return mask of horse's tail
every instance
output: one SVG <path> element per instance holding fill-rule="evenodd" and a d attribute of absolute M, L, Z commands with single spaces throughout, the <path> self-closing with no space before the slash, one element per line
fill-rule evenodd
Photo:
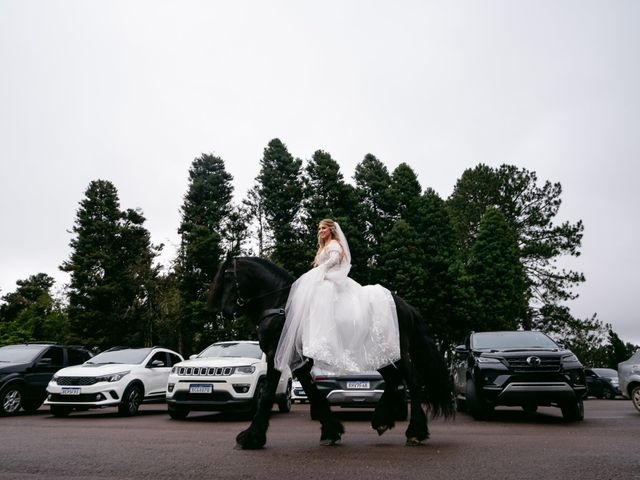
<path fill-rule="evenodd" d="M 455 416 L 451 378 L 442 354 L 433 340 L 427 333 L 426 322 L 414 308 L 409 306 L 413 317 L 413 326 L 410 340 L 410 350 L 411 360 L 414 364 L 423 386 L 424 401 L 427 405 L 433 417 L 442 415 L 446 418 Z"/>

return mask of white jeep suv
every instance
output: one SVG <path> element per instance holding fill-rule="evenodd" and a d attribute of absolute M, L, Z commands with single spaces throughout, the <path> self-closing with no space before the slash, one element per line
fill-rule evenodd
<path fill-rule="evenodd" d="M 190 359 L 173 366 L 166 387 L 166 399 L 169 415 L 174 419 L 183 419 L 192 411 L 234 411 L 255 413 L 262 386 L 265 380 L 267 369 L 266 355 L 261 351 L 258 341 L 229 341 L 214 343 L 199 354 L 190 357 Z M 280 412 L 289 412 L 291 408 L 291 371 L 282 373 L 276 392 L 276 401 Z"/>
<path fill-rule="evenodd" d="M 90 408 L 117 406 L 120 416 L 131 416 L 136 414 L 141 403 L 151 401 L 164 401 L 167 379 L 172 366 L 184 359 L 181 355 L 171 350 L 159 347 L 137 348 L 114 347 L 95 356 L 81 365 L 61 369 L 54 375 L 47 387 L 47 398 L 44 404 L 49 405 L 54 416 L 66 416 L 74 410 L 86 410 Z"/>

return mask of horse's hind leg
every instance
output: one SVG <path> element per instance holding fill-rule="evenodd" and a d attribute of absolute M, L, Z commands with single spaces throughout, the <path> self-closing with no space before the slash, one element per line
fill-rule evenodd
<path fill-rule="evenodd" d="M 379 435 L 381 435 L 395 426 L 396 407 L 399 400 L 398 393 L 398 388 L 402 381 L 402 375 L 395 366 L 391 365 L 381 369 L 380 372 L 385 382 L 385 388 L 383 393 L 376 406 L 371 424 L 373 429 L 377 431 Z"/>
<path fill-rule="evenodd" d="M 427 417 L 422 405 L 422 391 L 420 383 L 415 380 L 415 376 L 410 370 L 405 377 L 409 391 L 411 411 L 409 424 L 405 433 L 406 439 L 406 445 L 411 446 L 421 445 L 424 440 L 429 438 L 428 422 Z"/>
<path fill-rule="evenodd" d="M 321 435 L 320 444 L 326 446 L 335 445 L 341 438 L 341 436 L 344 432 L 344 428 L 341 422 L 334 415 L 326 398 L 318 389 L 311 376 L 311 364 L 308 362 L 294 372 L 295 376 L 300 382 L 305 392 L 310 403 L 310 410 L 312 418 L 320 421 L 321 425 Z"/>

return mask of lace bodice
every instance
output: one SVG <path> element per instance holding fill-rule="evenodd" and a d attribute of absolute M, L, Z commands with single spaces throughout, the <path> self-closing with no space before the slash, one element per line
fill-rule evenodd
<path fill-rule="evenodd" d="M 321 265 L 328 270 L 335 268 L 341 263 L 342 257 L 342 250 L 338 242 L 334 240 L 332 240 L 324 247 L 319 256 L 319 266 Z"/>

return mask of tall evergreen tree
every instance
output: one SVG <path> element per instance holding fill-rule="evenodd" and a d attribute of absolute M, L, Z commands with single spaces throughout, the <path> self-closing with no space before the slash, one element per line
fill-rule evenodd
<path fill-rule="evenodd" d="M 145 220 L 140 212 L 132 210 L 120 211 L 117 190 L 111 182 L 103 180 L 91 181 L 80 204 L 73 230 L 74 236 L 70 243 L 72 250 L 70 258 L 60 268 L 70 274 L 68 313 L 72 334 L 77 341 L 104 348 L 122 344 L 131 345 L 143 345 L 147 337 L 148 321 L 148 293 L 155 276 L 151 261 L 158 253 L 151 244 L 149 234 L 143 225 Z"/>
<path fill-rule="evenodd" d="M 571 290 L 577 284 L 584 281 L 584 276 L 578 272 L 558 270 L 554 263 L 558 257 L 564 255 L 579 256 L 583 229 L 583 222 L 553 224 L 561 203 L 562 188 L 559 183 L 546 182 L 538 187 L 536 173 L 505 164 L 496 170 L 484 165 L 479 165 L 473 169 L 466 170 L 457 183 L 447 203 L 461 245 L 467 254 L 478 233 L 479 222 L 487 207 L 497 207 L 516 233 L 521 257 L 528 283 L 526 293 L 530 294 L 530 318 L 525 319 L 525 328 L 552 328 L 543 322 L 543 309 L 576 297 Z"/>
<path fill-rule="evenodd" d="M 178 231 L 181 239 L 176 267 L 176 272 L 181 302 L 182 313 L 178 330 L 179 338 L 179 350 L 184 354 L 189 354 L 216 340 L 205 327 L 211 320 L 211 316 L 205 309 L 206 296 L 218 266 L 223 256 L 223 226 L 232 210 L 231 200 L 233 192 L 232 177 L 226 170 L 222 159 L 210 154 L 204 154 L 194 160 L 189 171 L 189 186 L 181 209 L 182 220 Z"/>
<path fill-rule="evenodd" d="M 354 177 L 356 185 L 356 192 L 365 229 L 364 233 L 367 249 L 366 253 L 369 270 L 369 278 L 364 279 L 368 284 L 375 279 L 375 270 L 377 265 L 381 242 L 384 235 L 392 229 L 396 208 L 391 195 L 391 179 L 387 167 L 372 154 L 367 154 L 363 160 L 356 167 Z"/>
<path fill-rule="evenodd" d="M 411 225 L 416 223 L 416 218 L 420 197 L 422 193 L 422 188 L 415 172 L 407 163 L 402 163 L 394 169 L 391 175 L 391 181 L 389 191 L 390 196 L 395 208 L 396 217 L 407 220 Z"/>
<path fill-rule="evenodd" d="M 308 269 L 309 261 L 300 245 L 304 243 L 302 236 L 300 205 L 303 198 L 303 188 L 301 176 L 301 160 L 293 158 L 283 143 L 277 138 L 270 141 L 268 145 L 264 150 L 263 157 L 260 162 L 261 170 L 257 178 L 262 207 L 274 242 L 270 254 L 272 260 L 294 275 L 298 275 Z"/>
<path fill-rule="evenodd" d="M 512 228 L 498 209 L 488 208 L 480 223 L 477 238 L 472 246 L 467 269 L 474 292 L 476 309 L 474 319 L 474 329 L 478 331 L 489 330 L 514 330 L 521 326 L 526 315 L 527 303 L 525 278 L 521 263 L 516 236 Z"/>

